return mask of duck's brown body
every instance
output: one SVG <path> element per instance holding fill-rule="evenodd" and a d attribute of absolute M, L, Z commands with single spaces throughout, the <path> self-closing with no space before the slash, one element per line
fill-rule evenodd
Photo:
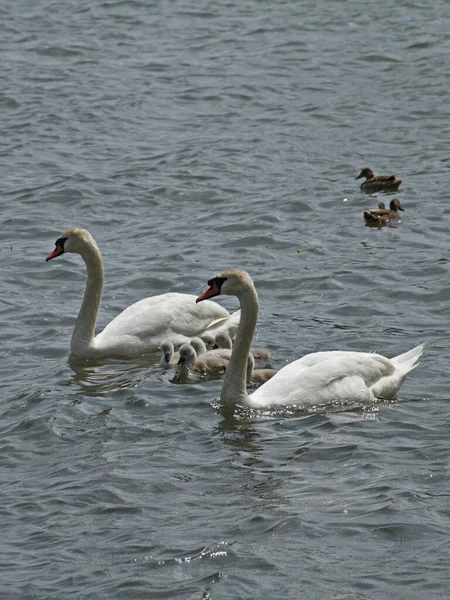
<path fill-rule="evenodd" d="M 365 209 L 363 212 L 363 216 L 367 226 L 381 227 L 387 225 L 393 221 L 400 219 L 399 210 L 404 211 L 398 199 L 393 199 L 390 203 L 389 209 L 382 208 L 374 209 Z"/>
<path fill-rule="evenodd" d="M 402 182 L 400 179 L 396 179 L 396 175 L 384 176 L 375 176 L 372 170 L 368 168 L 363 168 L 356 179 L 365 177 L 365 181 L 361 184 L 360 189 L 367 193 L 373 193 L 381 191 L 396 191 Z"/>

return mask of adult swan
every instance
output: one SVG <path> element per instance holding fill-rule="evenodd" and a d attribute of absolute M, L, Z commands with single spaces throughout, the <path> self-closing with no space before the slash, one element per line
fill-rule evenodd
<path fill-rule="evenodd" d="M 163 340 L 170 340 L 176 347 L 208 329 L 221 325 L 231 317 L 227 310 L 214 302 L 208 301 L 204 307 L 195 303 L 195 295 L 176 293 L 167 293 L 143 299 L 128 307 L 107 325 L 102 332 L 95 336 L 95 329 L 104 283 L 104 269 L 102 256 L 96 242 L 87 230 L 75 228 L 65 232 L 57 239 L 54 250 L 47 256 L 46 262 L 68 252 L 80 254 L 85 262 L 87 271 L 87 279 L 84 296 L 71 339 L 71 353 L 76 356 L 91 358 L 114 356 L 133 356 L 156 351 Z"/>
<path fill-rule="evenodd" d="M 221 395 L 222 405 L 232 407 L 238 403 L 253 408 L 266 408 L 283 405 L 295 406 L 299 408 L 306 408 L 317 405 L 325 405 L 333 402 L 352 403 L 369 403 L 379 399 L 393 399 L 406 376 L 417 364 L 423 350 L 423 344 L 409 351 L 391 359 L 375 354 L 346 351 L 334 351 L 311 353 L 285 366 L 268 381 L 250 395 L 246 392 L 246 382 L 247 360 L 256 325 L 258 313 L 258 297 L 252 280 L 246 271 L 232 270 L 223 272 L 208 281 L 209 289 L 197 298 L 197 302 L 222 294 L 238 296 L 241 309 L 241 316 L 233 349 L 225 374 Z"/>

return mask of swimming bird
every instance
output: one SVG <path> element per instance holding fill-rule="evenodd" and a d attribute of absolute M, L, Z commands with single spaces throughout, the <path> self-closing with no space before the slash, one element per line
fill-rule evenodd
<path fill-rule="evenodd" d="M 65 253 L 73 253 L 80 254 L 86 264 L 87 278 L 84 296 L 71 339 L 71 355 L 82 357 L 133 356 L 156 351 L 164 340 L 170 341 L 176 346 L 203 332 L 208 328 L 221 325 L 230 318 L 228 311 L 215 302 L 211 302 L 201 311 L 196 303 L 194 294 L 167 293 L 143 299 L 128 307 L 107 325 L 96 337 L 95 330 L 104 284 L 104 267 L 101 253 L 94 239 L 86 229 L 75 228 L 66 231 L 56 240 L 55 249 L 47 256 L 46 261 L 51 260 Z"/>
<path fill-rule="evenodd" d="M 232 409 L 238 404 L 253 408 L 268 408 L 276 406 L 291 406 L 302 409 L 333 403 L 352 404 L 371 403 L 379 399 L 389 400 L 394 397 L 409 372 L 416 367 L 423 350 L 423 344 L 405 353 L 390 359 L 377 354 L 346 351 L 328 351 L 309 354 L 285 366 L 269 380 L 249 395 L 246 389 L 248 355 L 257 322 L 259 302 L 254 283 L 247 272 L 239 270 L 229 270 L 220 273 L 208 281 L 209 289 L 197 298 L 197 303 L 221 294 L 237 296 L 241 309 L 241 316 L 231 358 L 226 369 L 220 398 L 223 406 Z"/>
<path fill-rule="evenodd" d="M 228 360 L 224 357 L 216 354 L 208 353 L 198 356 L 194 348 L 189 344 L 183 344 L 179 350 L 180 358 L 178 364 L 180 368 L 185 368 L 198 373 L 207 374 L 222 372 L 225 370 L 228 364 Z"/>
<path fill-rule="evenodd" d="M 194 348 L 196 352 L 198 357 L 206 355 L 211 356 L 217 356 L 229 360 L 231 353 L 231 349 L 221 348 L 216 348 L 208 349 L 202 338 L 197 337 L 190 340 L 190 345 Z M 228 335 L 226 334 L 223 332 L 224 335 Z"/>
<path fill-rule="evenodd" d="M 395 175 L 385 176 L 375 176 L 373 172 L 370 168 L 364 168 L 355 179 L 358 179 L 364 177 L 365 181 L 361 184 L 360 189 L 365 192 L 370 193 L 381 191 L 396 191 L 402 182 L 402 180 L 396 179 Z"/>
<path fill-rule="evenodd" d="M 394 220 L 400 219 L 399 211 L 405 211 L 397 199 L 391 200 L 389 209 L 382 208 L 374 209 L 366 209 L 362 212 L 366 225 L 380 227 L 388 225 Z"/>
<path fill-rule="evenodd" d="M 175 352 L 173 343 L 168 340 L 164 340 L 161 344 L 160 348 L 163 353 L 159 363 L 161 367 L 165 368 L 169 368 L 178 364 L 179 356 L 179 352 Z"/>
<path fill-rule="evenodd" d="M 255 369 L 255 360 L 253 355 L 250 352 L 248 356 L 247 369 L 247 383 L 251 382 L 256 383 L 264 383 L 273 377 L 278 371 L 275 369 L 268 368 L 260 369 Z"/>
<path fill-rule="evenodd" d="M 219 349 L 232 349 L 232 341 L 229 335 L 225 332 L 220 332 L 216 334 L 215 343 Z M 263 349 L 250 347 L 250 354 L 252 354 L 254 358 L 267 360 L 271 358 L 271 354 L 267 351 Z"/>
<path fill-rule="evenodd" d="M 198 337 L 195 337 L 190 340 L 190 344 L 195 350 L 198 356 L 205 354 L 206 354 L 207 350 L 205 343 L 202 338 Z"/>
<path fill-rule="evenodd" d="M 210 331 L 205 331 L 201 336 L 200 340 L 201 339 L 205 345 L 206 349 L 212 349 L 214 345 L 215 341 L 215 334 L 214 334 Z"/>

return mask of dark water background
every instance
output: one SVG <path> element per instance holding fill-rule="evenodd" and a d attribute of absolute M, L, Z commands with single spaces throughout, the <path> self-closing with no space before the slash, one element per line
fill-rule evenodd
<path fill-rule="evenodd" d="M 450 586 L 449 383 L 449 249 L 450 5 L 447 1 L 280 1 L 48 1 L 0 2 L 1 305 L 0 516 L 0 597 L 7 599 L 256 599 L 415 600 L 448 598 Z M 182 386 L 171 383 L 173 373 L 160 371 L 157 355 L 131 361 L 68 362 L 69 342 L 86 277 L 82 259 L 71 255 L 47 264 L 43 261 L 64 229 L 75 226 L 89 228 L 105 255 L 106 279 L 99 329 L 126 306 L 146 296 L 169 291 L 200 293 L 211 276 L 224 267 L 245 268 L 256 281 L 261 307 L 256 343 L 271 350 L 276 368 L 310 351 L 330 349 L 376 350 L 390 357 L 428 340 L 422 363 L 407 379 L 396 402 L 348 412 L 302 415 L 262 415 L 252 421 L 224 418 L 217 407 L 220 380 Z M 398 196 L 406 210 L 399 226 L 376 231 L 365 227 L 360 213 L 382 197 L 362 195 L 354 178 L 363 166 L 404 179 Z"/>

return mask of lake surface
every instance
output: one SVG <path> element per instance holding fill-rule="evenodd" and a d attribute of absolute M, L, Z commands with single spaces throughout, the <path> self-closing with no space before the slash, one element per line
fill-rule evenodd
<path fill-rule="evenodd" d="M 224 3 L 176 1 L 18 1 L 1 4 L 0 166 L 2 175 L 0 249 L 2 254 L 0 460 L 1 477 L 0 596 L 6 600 L 52 599 L 101 600 L 152 599 L 415 600 L 448 598 L 450 586 L 449 381 L 449 255 L 450 3 L 383 0 L 372 6 L 356 1 L 231 1 Z M 79 256 L 67 255 L 46 264 L 45 258 L 64 229 L 77 226 L 89 229 L 102 250 L 107 274 L 98 330 L 127 306 L 143 297 L 170 291 L 202 293 L 209 278 L 224 268 L 243 268 L 253 276 L 261 302 L 255 344 L 270 350 L 275 369 L 311 351 L 331 349 L 377 351 L 390 357 L 428 341 L 420 366 L 408 376 L 395 402 L 345 410 L 224 417 L 219 408 L 220 378 L 177 386 L 173 371 L 161 371 L 157 354 L 132 360 L 68 361 L 69 345 L 85 282 L 85 266 Z M 406 210 L 398 226 L 381 229 L 365 228 L 361 210 L 398 197 Z M 363 195 L 355 178 L 366 165 L 379 174 L 395 174 L 404 181 L 397 195 Z M 238 302 L 228 297 L 218 301 L 233 311 Z"/>

